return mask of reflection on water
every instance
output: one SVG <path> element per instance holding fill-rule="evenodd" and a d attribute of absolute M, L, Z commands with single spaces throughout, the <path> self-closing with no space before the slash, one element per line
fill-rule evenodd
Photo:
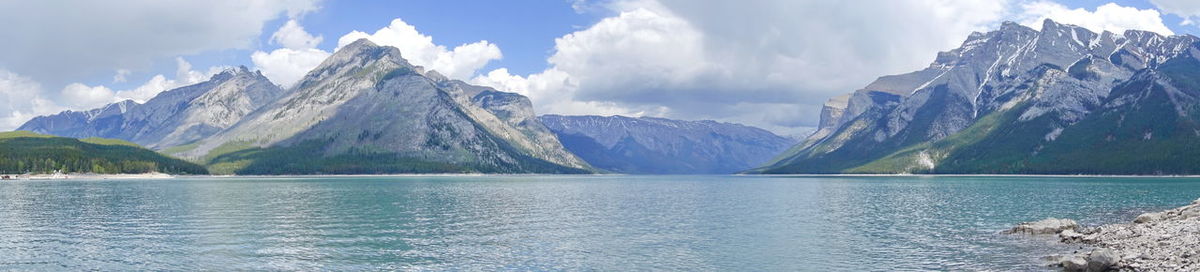
<path fill-rule="evenodd" d="M 1018 222 L 1053 217 L 1075 218 L 1088 225 L 1128 220 L 1140 212 L 1183 205 L 1200 196 L 1200 183 L 1193 179 L 1149 178 L 877 177 L 637 176 L 466 176 L 440 177 L 241 178 L 109 181 L 0 181 L 0 270 L 464 270 L 631 270 L 869 270 L 894 269 L 977 270 L 1026 270 L 1043 268 L 1038 257 L 1068 249 L 1049 240 L 996 234 Z"/>

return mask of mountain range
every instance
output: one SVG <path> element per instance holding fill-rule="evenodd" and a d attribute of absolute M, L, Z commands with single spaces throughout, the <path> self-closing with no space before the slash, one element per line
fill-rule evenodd
<path fill-rule="evenodd" d="M 988 33 L 973 32 L 958 48 L 938 53 L 932 64 L 915 72 L 884 76 L 855 91 L 829 99 L 822 109 L 818 130 L 799 143 L 757 128 L 716 122 L 623 117 L 536 115 L 528 97 L 451 79 L 408 62 L 395 47 L 379 46 L 364 39 L 344 46 L 290 88 L 282 88 L 244 67 L 229 69 L 202 83 L 166 91 L 144 103 L 124 101 L 87 111 L 69 111 L 32 119 L 18 129 L 73 138 L 101 137 L 125 140 L 204 165 L 215 174 L 507 173 L 567 173 L 710 174 L 731 172 L 777 174 L 808 173 L 1129 174 L 1200 174 L 1200 90 L 1200 38 L 1188 35 L 1165 36 L 1142 30 L 1097 33 L 1084 28 L 1045 20 L 1040 30 L 1009 22 Z"/>
<path fill-rule="evenodd" d="M 579 156 L 593 166 L 610 172 L 638 174 L 731 174 L 761 165 L 794 144 L 795 140 L 777 135 L 762 129 L 736 124 L 707 121 L 685 121 L 647 117 L 542 115 L 539 119 L 556 134 L 568 150 Z"/>
<path fill-rule="evenodd" d="M 242 66 L 228 69 L 201 83 L 165 91 L 142 104 L 127 100 L 86 111 L 69 111 L 33 118 L 17 130 L 76 138 L 99 137 L 126 140 L 170 155 L 206 165 L 213 174 L 371 174 L 394 173 L 674 173 L 681 174 L 732 173 L 761 164 L 794 142 L 754 127 L 708 121 L 679 121 L 657 118 L 537 116 L 528 97 L 465 83 L 409 63 L 395 47 L 379 46 L 365 39 L 343 46 L 291 88 L 281 88 L 259 73 Z"/>
<path fill-rule="evenodd" d="M 310 72 L 293 88 L 283 90 L 258 73 L 239 67 L 214 75 L 209 81 L 164 92 L 143 104 L 125 101 L 88 111 L 68 111 L 53 115 L 34 118 L 18 129 L 70 137 L 103 137 L 129 140 L 171 155 L 204 163 L 217 174 L 311 174 L 461 172 L 506 173 L 586 173 L 594 171 L 592 167 L 565 149 L 552 132 L 538 121 L 528 98 L 447 78 L 437 73 L 408 63 L 397 48 L 377 45 L 363 39 L 343 47 Z"/>
<path fill-rule="evenodd" d="M 1152 32 L 1136 30 L 1097 33 L 1081 27 L 1045 20 L 1040 31 L 1007 21 L 996 31 L 972 34 L 956 49 L 939 53 L 933 63 L 924 69 L 909 73 L 881 77 L 863 88 L 831 99 L 823 107 L 818 132 L 751 173 L 961 173 L 984 174 L 1199 174 L 1200 166 L 1200 76 L 1200 38 L 1188 35 L 1164 36 Z"/>

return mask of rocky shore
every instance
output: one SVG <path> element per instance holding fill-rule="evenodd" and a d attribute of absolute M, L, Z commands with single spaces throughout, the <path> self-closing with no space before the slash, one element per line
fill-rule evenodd
<path fill-rule="evenodd" d="M 1091 251 L 1045 257 L 1053 266 L 1062 267 L 1064 271 L 1200 271 L 1200 198 L 1189 205 L 1161 212 L 1148 213 L 1140 215 L 1131 223 L 1105 225 L 1092 228 L 1082 227 L 1072 220 L 1051 218 L 1039 221 L 1022 223 L 1003 233 L 1014 234 L 1043 235 L 1055 235 L 1062 243 L 1086 245 Z"/>

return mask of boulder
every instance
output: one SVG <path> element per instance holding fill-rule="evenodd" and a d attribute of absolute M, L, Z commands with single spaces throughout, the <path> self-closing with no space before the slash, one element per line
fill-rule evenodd
<path fill-rule="evenodd" d="M 1059 237 L 1065 242 L 1077 242 L 1081 240 L 1085 235 L 1078 232 L 1073 229 L 1066 229 L 1059 232 Z"/>
<path fill-rule="evenodd" d="M 1152 213 L 1145 213 L 1140 215 L 1135 218 L 1134 223 L 1148 223 L 1157 221 L 1162 217 L 1160 213 L 1154 212 L 1150 212 Z"/>
<path fill-rule="evenodd" d="M 1074 230 L 1080 227 L 1074 220 L 1068 219 L 1047 218 L 1039 221 L 1021 223 L 1009 230 L 1004 231 L 1005 234 L 1021 233 L 1028 234 L 1056 234 L 1068 229 Z"/>
<path fill-rule="evenodd" d="M 1060 265 L 1062 266 L 1064 271 L 1077 272 L 1087 271 L 1088 263 L 1084 257 L 1076 255 L 1077 256 L 1072 256 L 1062 259 Z"/>
<path fill-rule="evenodd" d="M 1087 271 L 1097 271 L 1095 272 L 1105 271 L 1114 268 L 1121 259 L 1119 254 L 1112 250 L 1108 249 L 1098 249 L 1091 252 L 1087 258 Z"/>

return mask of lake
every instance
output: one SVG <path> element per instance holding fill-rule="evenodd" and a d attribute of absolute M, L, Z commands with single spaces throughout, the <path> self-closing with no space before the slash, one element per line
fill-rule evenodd
<path fill-rule="evenodd" d="M 1019 222 L 1054 217 L 1075 219 L 1086 225 L 1129 221 L 1139 213 L 1183 206 L 1200 196 L 1200 178 L 998 177 L 619 176 L 398 176 L 368 177 L 181 178 L 166 180 L 110 180 L 0 181 L 0 270 L 590 270 L 613 271 L 642 270 L 730 271 L 761 270 L 1045 270 L 1040 257 L 1073 249 L 1046 238 L 998 234 Z"/>

